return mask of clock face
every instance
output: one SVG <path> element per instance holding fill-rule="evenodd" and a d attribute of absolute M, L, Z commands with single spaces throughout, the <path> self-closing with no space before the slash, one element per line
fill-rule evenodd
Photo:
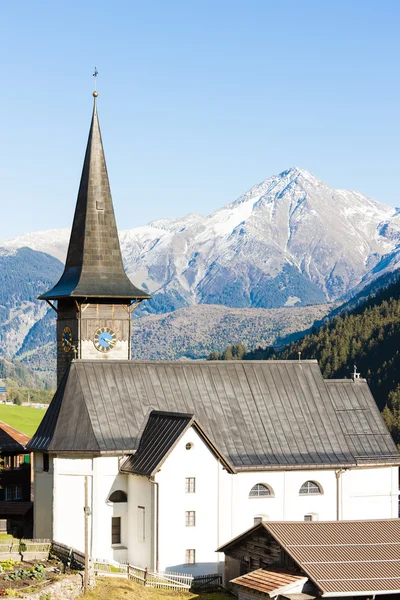
<path fill-rule="evenodd" d="M 62 333 L 61 340 L 62 347 L 65 353 L 66 352 L 70 352 L 70 351 L 72 347 L 73 340 L 72 333 L 71 329 L 69 327 L 65 327 Z"/>
<path fill-rule="evenodd" d="M 94 345 L 96 349 L 100 352 L 107 352 L 111 350 L 115 345 L 117 341 L 116 335 L 115 335 L 114 331 L 107 327 L 102 327 L 97 330 L 94 337 Z"/>

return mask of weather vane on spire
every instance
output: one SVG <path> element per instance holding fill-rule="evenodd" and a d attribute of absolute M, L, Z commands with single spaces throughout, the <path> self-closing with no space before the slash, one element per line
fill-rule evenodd
<path fill-rule="evenodd" d="M 96 79 L 98 75 L 97 67 L 95 67 L 93 75 L 94 79 L 94 89 L 93 96 L 96 97 L 98 96 L 98 94 L 96 90 Z"/>

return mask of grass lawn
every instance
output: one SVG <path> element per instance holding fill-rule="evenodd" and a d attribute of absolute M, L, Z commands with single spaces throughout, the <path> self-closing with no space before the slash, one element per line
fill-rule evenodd
<path fill-rule="evenodd" d="M 96 579 L 96 587 L 85 598 L 82 596 L 77 600 L 125 600 L 133 598 L 136 600 L 199 600 L 232 600 L 233 596 L 226 592 L 211 592 L 202 594 L 154 589 L 123 579 L 106 577 Z"/>
<path fill-rule="evenodd" d="M 6 423 L 27 435 L 32 436 L 35 432 L 45 413 L 45 409 L 40 409 L 29 407 L 14 405 L 6 405 L 0 404 L 0 420 Z"/>

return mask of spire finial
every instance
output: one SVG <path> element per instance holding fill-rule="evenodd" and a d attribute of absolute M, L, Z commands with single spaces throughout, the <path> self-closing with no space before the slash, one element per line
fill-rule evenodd
<path fill-rule="evenodd" d="M 93 75 L 94 79 L 94 87 L 93 96 L 96 98 L 98 96 L 98 92 L 96 90 L 96 79 L 98 75 L 97 66 L 96 68 L 95 66 Z"/>

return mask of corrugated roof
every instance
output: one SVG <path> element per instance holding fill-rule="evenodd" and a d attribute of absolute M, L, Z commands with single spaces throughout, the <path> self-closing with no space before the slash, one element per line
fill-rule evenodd
<path fill-rule="evenodd" d="M 89 361 L 79 360 L 72 363 L 30 445 L 31 449 L 58 452 L 132 452 L 138 449 L 141 435 L 151 410 L 191 414 L 219 453 L 238 470 L 273 469 L 289 466 L 293 468 L 346 466 L 359 464 L 358 449 L 351 443 L 334 395 L 334 382 L 324 383 L 317 361 L 200 361 L 196 362 L 142 361 Z M 364 432 L 371 440 L 364 450 L 363 460 L 373 463 L 399 462 L 398 452 L 370 394 L 353 393 L 354 411 L 362 410 L 369 415 L 365 420 Z M 365 383 L 357 382 L 348 384 L 365 388 Z"/>
<path fill-rule="evenodd" d="M 121 465 L 121 471 L 142 475 L 152 476 L 166 458 L 177 442 L 183 434 L 193 422 L 193 415 L 189 415 L 177 413 L 169 413 L 153 411 L 150 415 L 140 441 L 139 448 L 135 454 L 127 457 Z"/>
<path fill-rule="evenodd" d="M 317 522 L 263 522 L 262 525 L 293 558 L 301 568 L 320 589 L 324 595 L 344 593 L 366 594 L 381 591 L 400 591 L 400 519 L 395 519 L 382 520 Z"/>
<path fill-rule="evenodd" d="M 259 569 L 231 580 L 231 582 L 242 587 L 250 588 L 255 591 L 270 594 L 277 591 L 289 585 L 306 583 L 308 579 L 302 575 L 295 574 L 291 572 L 278 569 Z"/>
<path fill-rule="evenodd" d="M 24 452 L 26 446 L 30 440 L 30 437 L 7 424 L 7 423 L 0 421 L 0 450 L 3 452 Z"/>

